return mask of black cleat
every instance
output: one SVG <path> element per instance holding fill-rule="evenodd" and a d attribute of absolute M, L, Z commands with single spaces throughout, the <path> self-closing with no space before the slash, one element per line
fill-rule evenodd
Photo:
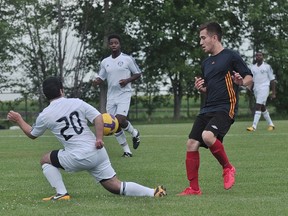
<path fill-rule="evenodd" d="M 131 157 L 132 157 L 132 153 L 126 152 L 124 152 L 122 156 L 123 157 L 128 157 L 126 158 Z"/>
<path fill-rule="evenodd" d="M 137 135 L 136 136 L 132 138 L 133 144 L 133 148 L 136 149 L 137 149 L 140 144 L 140 135 L 139 131 L 137 131 Z"/>

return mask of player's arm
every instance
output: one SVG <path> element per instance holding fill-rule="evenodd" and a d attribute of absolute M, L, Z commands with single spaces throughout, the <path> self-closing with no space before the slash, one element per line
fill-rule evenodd
<path fill-rule="evenodd" d="M 272 99 L 276 98 L 276 85 L 277 81 L 274 79 L 275 80 L 271 80 L 270 85 L 271 90 L 272 92 L 271 97 Z"/>
<path fill-rule="evenodd" d="M 94 120 L 94 125 L 96 133 L 96 147 L 97 149 L 101 149 L 102 148 L 104 144 L 103 139 L 103 133 L 104 127 L 103 118 L 101 114 L 99 114 Z"/>
<path fill-rule="evenodd" d="M 141 77 L 141 73 L 136 73 L 138 74 L 132 74 L 131 77 L 127 78 L 128 79 L 123 79 L 119 80 L 119 83 L 121 87 L 125 87 L 129 82 L 132 82 L 140 78 Z"/>
<path fill-rule="evenodd" d="M 23 119 L 20 113 L 12 111 L 10 111 L 7 115 L 7 119 L 18 124 L 21 129 L 29 138 L 33 139 L 38 138 L 36 137 L 31 134 L 32 127 Z"/>
<path fill-rule="evenodd" d="M 253 77 L 251 75 L 247 75 L 243 78 L 238 72 L 233 71 L 234 74 L 232 78 L 233 78 L 234 83 L 240 86 L 251 87 L 253 83 Z"/>

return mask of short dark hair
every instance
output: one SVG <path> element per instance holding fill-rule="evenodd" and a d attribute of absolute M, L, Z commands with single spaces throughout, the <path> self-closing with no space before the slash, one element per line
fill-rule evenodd
<path fill-rule="evenodd" d="M 207 31 L 209 35 L 216 34 L 218 38 L 219 41 L 221 41 L 222 37 L 222 29 L 220 25 L 216 22 L 209 22 L 205 23 L 201 25 L 200 24 L 199 31 L 205 30 L 203 29 L 207 29 Z"/>
<path fill-rule="evenodd" d="M 116 34 L 110 34 L 108 37 L 108 43 L 109 43 L 111 39 L 115 38 L 119 40 L 120 44 L 121 43 L 121 39 L 120 35 Z"/>
<path fill-rule="evenodd" d="M 63 89 L 63 84 L 60 78 L 61 77 L 49 77 L 43 81 L 43 87 L 42 85 L 44 95 L 45 95 L 48 100 L 51 100 L 57 98 L 61 96 L 60 90 Z"/>

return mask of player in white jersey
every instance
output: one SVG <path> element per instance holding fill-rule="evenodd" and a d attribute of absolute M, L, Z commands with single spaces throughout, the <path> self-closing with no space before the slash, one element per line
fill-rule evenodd
<path fill-rule="evenodd" d="M 68 99 L 64 97 L 64 92 L 62 83 L 60 79 L 56 77 L 50 77 L 43 82 L 43 91 L 50 103 L 38 116 L 35 123 L 32 127 L 24 121 L 22 117 L 18 112 L 10 111 L 7 116 L 9 120 L 17 123 L 23 131 L 29 138 L 34 139 L 42 135 L 47 129 L 51 131 L 63 145 L 64 149 L 54 150 L 43 155 L 41 162 L 43 173 L 52 187 L 56 189 L 56 195 L 42 199 L 45 201 L 52 200 L 69 200 L 70 198 L 62 178 L 59 168 L 63 169 L 68 172 L 87 171 L 108 191 L 115 194 L 130 196 L 154 196 L 158 197 L 166 195 L 166 190 L 161 186 L 154 188 L 149 188 L 133 182 L 122 182 L 117 178 L 114 170 L 111 165 L 108 155 L 104 146 L 103 137 L 103 119 L 101 114 L 92 106 L 80 99 L 72 98 Z M 96 137 L 87 124 L 87 120 L 95 125 Z"/>
<path fill-rule="evenodd" d="M 119 35 L 112 35 L 108 36 L 108 45 L 112 52 L 110 56 L 102 60 L 99 71 L 98 76 L 94 81 L 94 85 L 99 85 L 105 80 L 107 80 L 108 87 L 106 108 L 107 112 L 113 115 L 118 119 L 120 127 L 118 129 L 115 134 L 116 138 L 118 142 L 122 147 L 124 152 L 122 156 L 125 157 L 132 157 L 132 153 L 127 142 L 126 137 L 124 131 L 128 132 L 132 135 L 133 147 L 135 149 L 137 149 L 140 143 L 140 135 L 139 131 L 132 126 L 131 122 L 127 120 L 127 116 L 129 111 L 131 98 L 132 94 L 132 90 L 131 83 L 141 77 L 141 72 L 138 66 L 135 61 L 132 57 L 121 52 L 121 39 Z"/>
<path fill-rule="evenodd" d="M 256 101 L 254 118 L 253 123 L 251 127 L 247 127 L 247 131 L 255 131 L 262 114 L 263 114 L 263 116 L 267 122 L 268 126 L 267 130 L 271 131 L 275 129 L 275 127 L 272 121 L 269 113 L 266 107 L 266 102 L 270 92 L 270 83 L 271 85 L 271 91 L 272 89 L 271 99 L 274 99 L 276 96 L 276 91 L 275 82 L 276 84 L 275 76 L 271 67 L 271 66 L 263 61 L 263 53 L 261 52 L 257 52 L 256 55 L 256 63 L 250 67 L 253 74 L 253 89 Z"/>

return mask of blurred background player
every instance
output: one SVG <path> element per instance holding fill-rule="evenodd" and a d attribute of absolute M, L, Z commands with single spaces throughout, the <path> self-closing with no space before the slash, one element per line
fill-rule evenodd
<path fill-rule="evenodd" d="M 247 131 L 255 131 L 262 114 L 266 121 L 268 125 L 267 131 L 271 131 L 275 129 L 275 127 L 272 121 L 269 113 L 266 107 L 266 102 L 270 92 L 270 83 L 271 85 L 271 89 L 272 93 L 270 97 L 272 99 L 276 98 L 276 83 L 275 76 L 272 69 L 270 65 L 265 62 L 264 61 L 263 53 L 261 52 L 257 52 L 255 57 L 256 57 L 255 61 L 256 63 L 251 66 L 251 70 L 253 74 L 253 90 L 256 101 L 255 109 L 254 118 L 252 126 L 247 128 Z"/>
<path fill-rule="evenodd" d="M 65 149 L 54 150 L 44 155 L 40 161 L 45 176 L 52 187 L 56 189 L 56 195 L 51 196 L 43 199 L 44 201 L 55 200 L 71 200 L 64 183 L 59 168 L 63 169 L 68 172 L 87 171 L 107 190 L 111 193 L 128 196 L 137 196 L 160 197 L 166 195 L 166 190 L 161 186 L 156 187 L 155 189 L 149 188 L 133 182 L 121 182 L 116 176 L 116 174 L 110 163 L 109 157 L 104 146 L 103 137 L 103 119 L 101 114 L 93 107 L 80 99 L 72 98 L 68 99 L 64 97 L 63 85 L 60 79 L 56 77 L 50 77 L 43 82 L 43 91 L 50 104 L 40 113 L 32 127 L 24 121 L 22 117 L 18 112 L 10 111 L 7 116 L 9 120 L 17 123 L 23 131 L 29 138 L 34 139 L 42 135 L 48 128 L 52 132 L 63 145 Z M 94 124 L 96 132 L 96 137 L 87 124 L 87 120 Z"/>
<path fill-rule="evenodd" d="M 252 76 L 251 72 L 243 60 L 236 52 L 229 49 L 224 49 L 221 42 L 222 34 L 221 26 L 215 22 L 210 22 L 200 26 L 200 44 L 205 53 L 211 54 L 201 63 L 202 77 L 195 77 L 195 88 L 206 96 L 204 104 L 201 108 L 200 113 L 196 118 L 186 144 L 187 148 L 186 153 L 186 172 L 189 185 L 185 190 L 178 194 L 179 196 L 196 195 L 201 195 L 202 193 L 199 186 L 198 177 L 200 162 L 199 148 L 202 147 L 208 148 L 212 154 L 217 160 L 222 167 L 223 171 L 223 177 L 224 189 L 228 190 L 234 185 L 235 179 L 236 169 L 230 162 L 224 148 L 223 141 L 224 137 L 229 130 L 234 121 L 238 106 L 238 94 L 239 86 L 246 86 L 252 84 Z"/>
<path fill-rule="evenodd" d="M 134 128 L 130 121 L 127 120 L 127 116 L 129 111 L 132 94 L 131 82 L 135 81 L 141 77 L 141 72 L 138 66 L 135 61 L 132 57 L 121 52 L 121 40 L 120 35 L 114 34 L 108 36 L 108 45 L 111 50 L 111 55 L 108 57 L 102 60 L 99 73 L 97 78 L 93 81 L 94 85 L 98 85 L 102 83 L 106 78 L 108 86 L 107 98 L 106 111 L 111 114 L 118 118 L 119 123 L 119 127 L 115 134 L 115 136 L 118 142 L 122 147 L 124 152 L 122 156 L 125 157 L 132 157 L 132 153 L 129 147 L 124 131 L 129 132 L 132 136 L 133 148 L 137 149 L 140 143 L 140 134 L 138 130 Z"/>

